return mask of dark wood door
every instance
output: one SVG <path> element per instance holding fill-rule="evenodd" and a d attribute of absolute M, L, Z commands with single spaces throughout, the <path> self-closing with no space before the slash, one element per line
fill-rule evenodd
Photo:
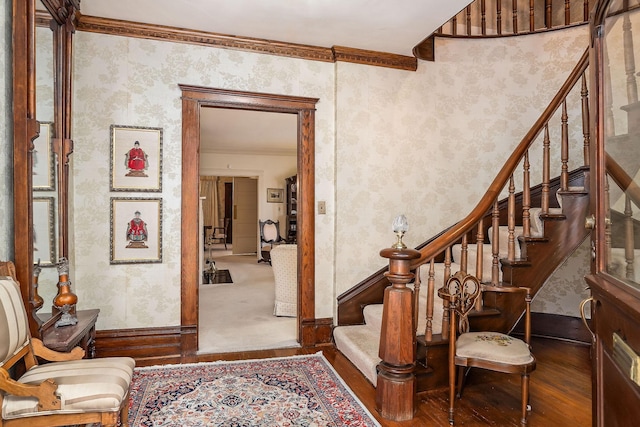
<path fill-rule="evenodd" d="M 231 244 L 233 233 L 233 186 L 232 182 L 226 182 L 225 185 L 225 198 L 224 196 L 225 204 L 224 202 L 225 208 L 225 218 L 231 219 L 229 226 L 227 230 L 227 237 L 226 242 Z"/>
<path fill-rule="evenodd" d="M 637 425 L 640 415 L 640 242 L 635 236 L 640 227 L 640 144 L 640 109 L 635 71 L 634 44 L 640 47 L 640 9 L 628 7 L 631 2 L 620 0 L 601 0 L 592 14 L 591 30 L 592 40 L 590 60 L 591 94 L 591 106 L 593 121 L 591 128 L 591 214 L 586 223 L 592 230 L 592 271 L 586 280 L 591 289 L 591 327 L 593 334 L 592 362 L 593 366 L 593 426 L 608 427 Z"/>

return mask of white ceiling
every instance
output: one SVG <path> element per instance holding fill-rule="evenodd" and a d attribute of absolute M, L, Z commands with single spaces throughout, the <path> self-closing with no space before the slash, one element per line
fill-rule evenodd
<path fill-rule="evenodd" d="M 467 5 L 472 0 L 108 0 L 81 0 L 81 13 L 86 15 L 205 31 L 214 33 L 325 47 L 340 46 L 406 55 L 412 55 L 412 48 Z M 283 153 L 289 150 L 295 153 L 297 133 L 286 133 L 280 129 L 282 121 L 287 122 L 292 118 L 286 114 L 268 113 L 263 117 L 257 113 L 238 110 L 211 109 L 201 117 L 202 129 L 201 150 L 212 152 L 218 150 L 228 152 Z"/>

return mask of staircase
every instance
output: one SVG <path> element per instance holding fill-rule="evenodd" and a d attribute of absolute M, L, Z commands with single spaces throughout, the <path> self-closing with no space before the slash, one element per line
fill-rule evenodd
<path fill-rule="evenodd" d="M 530 238 L 526 239 L 526 246 L 530 259 L 523 260 L 520 245 L 515 245 L 515 261 L 507 262 L 507 248 L 501 245 L 498 258 L 505 260 L 497 280 L 501 283 L 510 283 L 522 285 L 526 283 L 535 291 L 539 290 L 551 273 L 582 243 L 588 231 L 584 228 L 584 219 L 587 214 L 589 198 L 584 186 L 576 185 L 584 182 L 587 172 L 585 168 L 572 173 L 576 186 L 570 187 L 568 191 L 556 193 L 558 207 L 550 209 L 549 215 L 542 215 L 541 208 L 531 208 L 532 224 Z M 363 311 L 364 324 L 339 326 L 334 329 L 334 339 L 336 346 L 364 375 L 375 386 L 377 379 L 377 365 L 382 361 L 378 355 L 382 322 L 383 304 L 365 304 Z M 435 293 L 430 328 L 431 340 L 425 339 L 427 328 L 427 316 L 421 316 L 417 319 L 419 367 L 418 391 L 446 385 L 446 375 L 431 379 L 433 369 L 426 370 L 436 361 L 426 362 L 429 348 L 447 345 L 441 338 L 444 311 L 442 301 Z M 468 265 L 476 265 L 478 246 L 466 246 L 460 243 L 451 246 L 451 263 L 433 262 L 433 277 L 445 277 L 446 269 L 452 274 L 461 270 L 463 253 L 466 249 Z M 482 310 L 475 313 L 475 327 L 486 327 L 487 319 L 504 323 L 503 330 L 510 331 L 520 317 L 495 309 L 488 309 L 486 303 Z M 494 256 L 490 237 L 489 243 L 482 245 L 483 282 L 491 282 L 491 273 Z M 422 291 L 415 292 L 415 282 L 409 286 L 417 296 L 417 307 L 427 307 L 429 294 Z M 499 243 L 508 242 L 509 226 L 498 226 Z M 423 264 L 418 267 L 417 277 L 429 277 L 430 264 Z M 516 239 L 525 241 L 522 226 L 515 226 L 514 233 Z M 527 276 L 537 271 L 544 271 L 534 283 Z M 569 236 L 570 241 L 558 252 L 558 240 L 566 240 Z M 493 230 L 490 226 L 486 235 L 493 236 Z M 545 254 L 553 255 L 550 261 Z M 446 374 L 446 362 L 443 366 Z"/>
<path fill-rule="evenodd" d="M 378 388 L 377 403 L 383 416 L 400 421 L 412 415 L 413 390 L 422 391 L 445 386 L 448 374 L 446 337 L 442 338 L 441 331 L 448 328 L 448 319 L 437 291 L 456 271 L 465 271 L 496 287 L 502 285 L 527 286 L 534 296 L 553 272 L 584 240 L 589 232 L 583 227 L 589 205 L 589 105 L 586 74 L 589 56 L 586 52 L 549 105 L 527 133 L 503 166 L 479 203 L 465 218 L 417 248 L 413 261 L 400 250 L 390 256 L 390 267 L 381 270 L 338 297 L 338 325 L 334 330 L 334 340 L 337 348 Z M 471 318 L 471 327 L 508 333 L 513 331 L 524 311 L 524 300 L 485 291 Z M 569 124 L 567 110 L 568 96 L 573 90 L 580 91 L 581 117 Z M 386 311 L 382 304 L 384 291 L 391 283 L 398 299 Z M 579 153 L 580 166 L 569 172 L 569 152 Z M 531 168 L 540 171 L 541 183 L 531 187 Z M 549 130 L 557 122 L 560 129 L 558 141 L 552 143 Z M 535 145 L 541 146 L 541 158 L 532 160 L 529 154 Z M 575 135 L 581 127 L 582 141 L 569 141 L 569 135 Z M 415 272 L 415 280 L 407 284 L 405 270 Z M 556 179 L 550 179 L 551 169 L 562 171 Z M 412 306 L 412 313 L 402 312 Z M 522 188 L 516 193 L 516 184 Z M 386 332 L 381 340 L 381 330 Z"/>

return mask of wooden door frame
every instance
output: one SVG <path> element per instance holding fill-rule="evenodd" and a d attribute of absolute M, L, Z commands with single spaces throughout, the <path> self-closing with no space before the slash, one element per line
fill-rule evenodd
<path fill-rule="evenodd" d="M 195 362 L 198 348 L 198 238 L 200 231 L 198 225 L 200 136 L 200 111 L 202 107 L 213 107 L 296 114 L 298 123 L 297 166 L 299 192 L 298 209 L 298 304 L 297 327 L 298 340 L 303 347 L 316 345 L 315 292 L 315 221 L 314 214 L 315 192 L 315 107 L 318 99 L 249 92 L 244 92 L 180 84 L 182 92 L 182 123 L 181 258 L 181 361 L 186 362 Z"/>

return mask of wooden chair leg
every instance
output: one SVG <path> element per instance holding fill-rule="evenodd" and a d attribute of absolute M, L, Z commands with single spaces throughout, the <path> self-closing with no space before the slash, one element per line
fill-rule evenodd
<path fill-rule="evenodd" d="M 464 385 L 465 384 L 466 376 L 470 368 L 466 368 L 466 370 L 464 366 L 459 366 L 458 369 L 457 391 L 457 398 L 461 398 Z"/>
<path fill-rule="evenodd" d="M 456 393 L 456 372 L 457 370 L 455 366 L 451 365 L 449 371 L 449 424 L 454 426 L 454 405 Z M 452 361 L 449 363 L 453 363 Z"/>
<path fill-rule="evenodd" d="M 129 427 L 128 414 L 129 416 L 129 393 L 127 393 L 120 410 L 120 427 Z"/>
<path fill-rule="evenodd" d="M 520 421 L 521 426 L 527 426 L 527 416 L 530 409 L 529 400 L 529 374 L 522 374 L 521 385 L 522 400 L 521 404 L 522 406 L 521 409 L 521 423 Z"/>

